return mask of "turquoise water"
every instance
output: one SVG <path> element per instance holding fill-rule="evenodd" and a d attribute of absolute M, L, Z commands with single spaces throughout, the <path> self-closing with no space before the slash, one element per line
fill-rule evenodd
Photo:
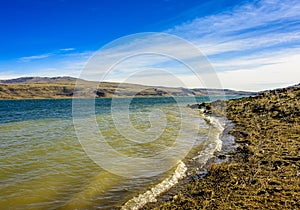
<path fill-rule="evenodd" d="M 105 209 L 119 206 L 128 200 L 164 179 L 167 175 L 172 173 L 172 169 L 156 176 L 138 178 L 122 177 L 101 168 L 87 155 L 77 138 L 72 119 L 72 99 L 48 99 L 46 100 L 6 100 L 0 101 L 0 144 L 1 148 L 0 157 L 1 164 L 0 181 L 0 209 Z M 96 99 L 95 114 L 99 129 L 110 145 L 122 154 L 134 157 L 147 157 L 158 153 L 171 146 L 178 135 L 181 126 L 180 121 L 182 114 L 189 115 L 191 123 L 199 125 L 199 130 L 194 149 L 203 143 L 208 132 L 208 128 L 203 120 L 197 118 L 197 114 L 190 112 L 185 106 L 193 100 L 189 98 L 182 98 L 179 105 L 173 98 L 134 98 L 130 105 L 130 119 L 133 127 L 143 133 L 152 126 L 149 120 L 149 113 L 157 109 L 163 112 L 167 123 L 162 133 L 156 141 L 144 144 L 127 141 L 115 127 L 111 114 L 111 99 Z M 197 102 L 209 101 L 209 97 L 198 97 Z M 120 104 L 124 103 L 124 99 L 115 99 Z M 187 131 L 185 141 L 189 141 L 189 135 Z M 92 142 L 96 147 L 98 142 Z M 134 166 L 128 165 L 128 170 Z M 91 99 L 85 99 L 86 102 Z"/>

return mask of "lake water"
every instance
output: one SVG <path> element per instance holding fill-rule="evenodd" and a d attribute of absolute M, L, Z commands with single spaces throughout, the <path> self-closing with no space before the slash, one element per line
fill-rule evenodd
<path fill-rule="evenodd" d="M 139 195 L 174 173 L 176 165 L 163 173 L 159 173 L 154 176 L 136 177 L 125 177 L 116 174 L 112 171 L 103 169 L 90 158 L 78 139 L 76 134 L 72 117 L 72 99 L 46 99 L 44 100 L 6 100 L 0 101 L 0 159 L 1 163 L 0 182 L 0 209 L 109 209 L 120 206 L 133 197 Z M 185 107 L 192 102 L 191 98 L 181 98 L 180 103 L 171 98 L 135 98 L 131 101 L 129 111 L 130 125 L 142 133 L 147 132 L 152 126 L 149 114 L 155 110 L 161 110 L 155 114 L 163 113 L 163 117 L 155 116 L 165 120 L 166 124 L 159 136 L 155 141 L 143 143 L 143 138 L 139 137 L 140 142 L 130 142 L 115 127 L 115 123 L 111 115 L 111 99 L 96 99 L 95 108 L 95 118 L 99 129 L 106 142 L 118 152 L 130 157 L 151 157 L 171 147 L 181 130 L 181 120 L 183 116 L 189 124 L 187 127 L 197 126 L 197 136 L 193 135 L 187 131 L 183 131 L 184 141 L 188 144 L 191 138 L 196 138 L 187 157 L 195 156 L 199 153 L 208 136 L 209 128 L 205 121 L 198 116 L 199 113 Z M 90 131 L 86 130 L 86 138 L 93 147 L 97 147 L 97 141 L 88 135 Z M 197 97 L 197 102 L 209 101 L 209 97 Z M 124 167 L 130 172 L 134 167 L 130 162 Z M 123 104 L 125 99 L 114 99 L 116 103 Z M 161 165 L 167 164 L 167 160 L 161 160 Z M 87 124 L 75 125 L 83 128 Z M 122 116 L 122 110 L 119 110 L 118 116 Z M 85 103 L 92 99 L 84 99 Z M 145 174 L 150 172 L 144 169 Z"/>

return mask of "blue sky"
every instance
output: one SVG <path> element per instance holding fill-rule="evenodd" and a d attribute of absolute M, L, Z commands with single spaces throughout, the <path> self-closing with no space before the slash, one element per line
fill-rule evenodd
<path fill-rule="evenodd" d="M 108 0 L 53 0 L 49 1 L 21 0 L 1 1 L 0 14 L 0 79 L 13 78 L 23 76 L 78 76 L 90 57 L 102 46 L 118 38 L 135 33 L 146 32 L 163 32 L 178 36 L 189 41 L 199 48 L 212 64 L 224 88 L 251 90 L 260 90 L 285 86 L 299 83 L 300 49 L 300 0 L 263 0 L 259 1 L 195 0 L 130 0 L 126 1 Z M 181 73 L 178 77 L 187 83 L 188 87 L 201 87 L 188 73 Z M 118 77 L 110 79 L 116 81 L 121 81 L 127 76 L 126 71 L 118 73 Z M 162 77 L 161 81 L 156 79 L 154 85 L 170 85 Z M 143 83 L 138 79 L 132 82 Z"/>

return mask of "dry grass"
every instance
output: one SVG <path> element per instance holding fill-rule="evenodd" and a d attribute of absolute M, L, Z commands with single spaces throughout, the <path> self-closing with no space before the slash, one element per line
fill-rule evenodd
<path fill-rule="evenodd" d="M 62 98 L 71 97 L 73 93 L 74 85 L 68 84 L 0 84 L 0 99 L 14 99 L 35 98 Z"/>
<path fill-rule="evenodd" d="M 157 203 L 148 204 L 145 209 L 233 209 L 300 209 L 300 104 L 300 85 L 289 88 L 267 92 L 257 97 L 246 98 L 231 100 L 227 103 L 226 108 L 227 112 L 220 106 L 212 106 L 209 112 L 220 115 L 225 115 L 235 123 L 235 127 L 231 132 L 240 144 L 237 150 L 228 162 L 223 163 L 219 165 L 213 163 L 208 169 L 208 175 L 202 179 L 194 178 L 190 177 L 181 184 L 176 186 L 169 192 L 159 198 Z"/>
<path fill-rule="evenodd" d="M 146 86 L 142 85 L 124 83 L 104 82 L 96 82 L 83 80 L 70 77 L 56 77 L 52 78 L 44 77 L 26 77 L 24 78 L 19 78 L 11 80 L 0 80 L 0 99 L 19 99 L 42 98 L 61 98 L 82 97 L 86 98 L 97 97 L 130 97 L 135 96 L 139 97 L 176 96 L 201 96 L 210 94 L 211 95 L 223 95 L 224 91 L 216 89 L 207 90 L 203 89 L 195 89 L 163 87 Z M 255 94 L 249 92 L 225 90 L 226 95 L 242 95 Z M 77 84 L 75 89 L 74 90 L 75 84 Z"/>

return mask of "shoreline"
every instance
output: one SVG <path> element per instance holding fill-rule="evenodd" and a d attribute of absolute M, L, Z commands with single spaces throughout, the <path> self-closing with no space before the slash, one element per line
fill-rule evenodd
<path fill-rule="evenodd" d="M 167 96 L 137 96 L 137 97 L 133 95 L 134 96 L 123 96 L 97 97 L 56 97 L 48 97 L 42 98 L 44 97 L 30 98 L 0 98 L 0 101 L 10 101 L 17 100 L 15 101 L 28 100 L 52 100 L 71 99 L 69 100 L 78 99 L 112 99 L 116 98 L 120 99 L 137 98 L 177 98 L 199 97 L 227 97 L 229 98 L 234 97 L 238 98 L 243 97 L 247 97 L 251 95 L 211 95 L 213 96 L 207 95 L 188 96 L 171 96 L 173 95 Z"/>
<path fill-rule="evenodd" d="M 185 182 L 182 182 L 176 185 L 168 192 L 160 195 L 157 203 L 149 203 L 142 209 L 242 209 L 299 209 L 300 191 L 300 155 L 299 151 L 300 145 L 299 139 L 300 135 L 300 85 L 266 92 L 254 97 L 235 99 L 227 101 L 225 105 L 219 101 L 203 105 L 209 107 L 205 112 L 215 115 L 225 117 L 234 123 L 234 127 L 229 133 L 235 137 L 235 142 L 239 144 L 233 153 L 229 153 L 229 161 L 218 163 L 211 163 L 207 170 L 207 174 L 197 177 L 190 176 L 185 178 Z"/>
<path fill-rule="evenodd" d="M 157 202 L 157 197 L 163 193 L 165 193 L 180 182 L 185 181 L 185 178 L 191 176 L 191 175 L 196 176 L 194 166 L 197 161 L 197 166 L 201 165 L 200 168 L 202 170 L 206 170 L 209 165 L 211 165 L 211 161 L 215 161 L 219 158 L 215 155 L 224 149 L 222 145 L 223 140 L 220 139 L 224 131 L 226 126 L 224 120 L 221 123 L 221 120 L 214 117 L 207 116 L 201 113 L 201 118 L 205 120 L 207 124 L 211 126 L 215 131 L 214 136 L 209 138 L 201 151 L 205 153 L 205 155 L 201 154 L 201 153 L 187 160 L 183 161 L 179 161 L 175 170 L 173 173 L 164 179 L 149 190 L 136 196 L 132 198 L 122 205 L 121 209 L 124 210 L 130 210 L 128 209 L 137 210 L 142 208 L 148 204 Z M 225 161 L 220 159 L 218 162 Z"/>
<path fill-rule="evenodd" d="M 230 132 L 233 128 L 234 124 L 229 120 L 222 117 L 211 116 L 204 114 L 203 109 L 199 116 L 204 119 L 208 125 L 214 126 L 214 128 L 218 127 L 219 132 L 215 135 L 216 141 L 214 142 L 207 142 L 200 154 L 187 160 L 186 166 L 187 168 L 185 176 L 178 180 L 178 182 L 170 188 L 160 194 L 152 201 L 147 202 L 146 204 L 141 207 L 136 209 L 150 209 L 157 208 L 163 202 L 165 202 L 171 199 L 178 199 L 180 196 L 175 194 L 179 191 L 178 187 L 186 184 L 192 179 L 201 179 L 205 177 L 209 173 L 209 169 L 211 165 L 215 164 L 219 164 L 228 161 L 235 149 L 238 145 L 234 140 L 234 136 L 231 135 Z M 213 151 L 210 151 L 210 154 L 202 154 L 206 147 L 210 147 L 214 147 Z"/>

